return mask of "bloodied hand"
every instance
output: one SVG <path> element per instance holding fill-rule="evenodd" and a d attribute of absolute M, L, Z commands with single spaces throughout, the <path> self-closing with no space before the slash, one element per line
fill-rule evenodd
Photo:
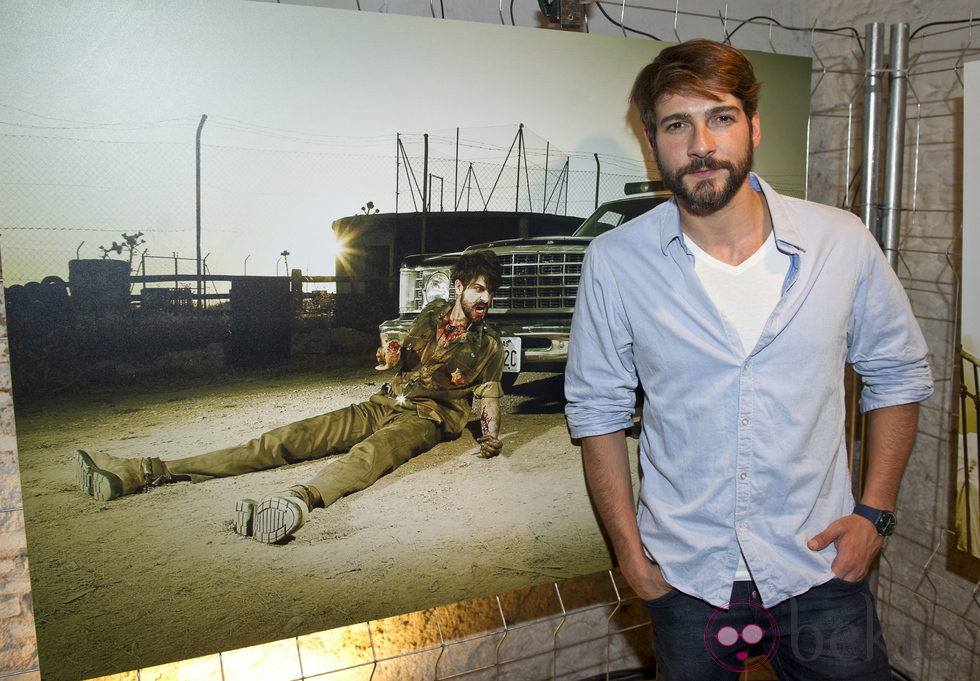
<path fill-rule="evenodd" d="M 400 358 L 401 345 L 396 341 L 391 341 L 378 348 L 376 352 L 377 370 L 385 370 L 390 369 L 397 364 Z"/>
<path fill-rule="evenodd" d="M 502 441 L 490 435 L 484 435 L 477 439 L 477 441 L 481 446 L 479 456 L 483 458 L 491 458 L 496 456 L 501 452 L 503 445 Z"/>

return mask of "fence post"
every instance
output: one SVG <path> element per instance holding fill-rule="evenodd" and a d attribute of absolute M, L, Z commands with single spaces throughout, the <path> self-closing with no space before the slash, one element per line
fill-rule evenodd
<path fill-rule="evenodd" d="M 518 137 L 518 147 L 517 162 L 516 166 L 517 170 L 516 175 L 515 198 L 515 213 L 519 211 L 520 176 L 521 172 L 521 162 L 523 147 L 523 123 L 519 124 Z"/>
<path fill-rule="evenodd" d="M 594 155 L 596 166 L 596 175 L 595 198 L 595 202 L 594 209 L 597 209 L 599 204 L 600 184 L 601 170 L 601 166 L 599 158 L 598 153 L 594 153 Z"/>
<path fill-rule="evenodd" d="M 542 213 L 545 213 L 547 208 L 547 191 L 550 155 L 550 142 L 546 140 L 545 167 L 543 187 L 543 192 Z"/>
<path fill-rule="evenodd" d="M 454 166 L 454 183 L 453 188 L 454 196 L 453 205 L 455 211 L 458 204 L 458 178 L 459 156 L 459 143 L 460 135 L 459 126 L 456 129 L 456 140 Z"/>
<path fill-rule="evenodd" d="M 197 265 L 196 269 L 197 279 L 197 306 L 201 305 L 203 291 L 202 268 L 201 254 L 202 250 L 201 243 L 201 234 L 202 230 L 201 219 L 201 145 L 202 129 L 207 118 L 207 114 L 202 114 L 197 130 L 196 137 L 196 255 Z"/>
<path fill-rule="evenodd" d="M 423 135 L 424 143 L 423 175 L 422 198 L 422 211 L 420 243 L 420 252 L 425 253 L 426 249 L 428 202 L 428 173 L 429 151 L 429 137 L 427 132 Z"/>

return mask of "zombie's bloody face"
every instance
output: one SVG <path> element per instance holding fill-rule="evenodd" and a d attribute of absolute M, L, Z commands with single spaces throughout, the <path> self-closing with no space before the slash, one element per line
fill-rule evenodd
<path fill-rule="evenodd" d="M 477 323 L 482 321 L 485 317 L 492 301 L 493 294 L 488 287 L 484 276 L 480 275 L 465 286 L 458 280 L 454 283 L 458 304 L 469 323 Z"/>
<path fill-rule="evenodd" d="M 656 106 L 657 129 L 648 132 L 653 152 L 664 183 L 691 212 L 701 215 L 713 213 L 729 203 L 744 183 L 752 166 L 754 149 L 761 140 L 758 115 L 747 117 L 739 101 L 730 94 L 721 97 L 720 101 L 695 95 L 674 94 L 660 98 Z"/>

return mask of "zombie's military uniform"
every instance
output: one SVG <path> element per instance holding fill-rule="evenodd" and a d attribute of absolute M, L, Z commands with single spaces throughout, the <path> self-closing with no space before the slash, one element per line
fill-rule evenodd
<path fill-rule="evenodd" d="M 438 345 L 436 335 L 441 320 L 452 310 L 451 303 L 437 299 L 422 310 L 404 341 L 396 378 L 368 401 L 274 429 L 245 444 L 182 459 L 164 462 L 157 459 L 119 459 L 96 453 L 76 453 L 78 470 L 81 485 L 96 497 L 107 499 L 137 491 L 147 485 L 181 479 L 197 481 L 251 472 L 347 452 L 326 465 L 307 485 L 317 490 L 325 507 L 345 494 L 364 489 L 390 471 L 443 440 L 458 438 L 470 416 L 472 397 L 500 398 L 503 355 L 499 335 L 484 323 L 474 324 L 444 347 Z M 121 480 L 118 489 L 111 489 L 100 479 L 92 479 L 92 471 L 110 470 Z M 131 463 L 134 473 L 117 471 L 122 462 Z"/>

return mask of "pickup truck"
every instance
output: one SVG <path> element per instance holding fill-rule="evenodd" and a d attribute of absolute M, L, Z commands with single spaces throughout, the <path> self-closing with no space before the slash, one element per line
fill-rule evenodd
<path fill-rule="evenodd" d="M 503 280 L 494 297 L 487 319 L 501 335 L 505 351 L 504 386 L 512 386 L 521 371 L 563 371 L 567 359 L 569 332 L 585 250 L 593 238 L 669 200 L 670 192 L 654 188 L 654 183 L 627 183 L 627 193 L 641 191 L 642 195 L 629 196 L 603 203 L 569 236 L 541 237 L 492 241 L 471 245 L 463 251 L 490 249 L 496 253 L 502 265 Z M 452 265 L 461 253 L 409 255 L 401 264 L 399 286 L 399 317 L 382 323 L 380 329 L 382 343 L 402 340 L 419 311 L 435 297 L 453 301 L 455 294 L 450 277 Z"/>

